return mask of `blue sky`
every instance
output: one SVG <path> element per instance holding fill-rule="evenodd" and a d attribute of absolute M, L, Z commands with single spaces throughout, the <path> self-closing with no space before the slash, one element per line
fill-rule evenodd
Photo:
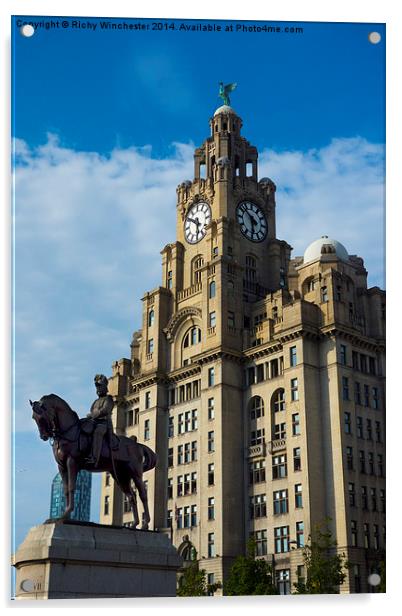
<path fill-rule="evenodd" d="M 93 31 L 69 28 L 50 30 L 38 29 L 31 39 L 15 33 L 13 41 L 13 135 L 15 139 L 15 472 L 15 540 L 18 545 L 30 526 L 40 523 L 48 516 L 51 480 L 56 469 L 49 447 L 38 439 L 27 402 L 52 392 L 61 395 L 83 416 L 94 398 L 93 375 L 98 372 L 109 374 L 112 361 L 128 355 L 132 332 L 139 327 L 142 294 L 160 283 L 160 249 L 175 238 L 175 185 L 192 176 L 192 152 L 209 134 L 208 120 L 220 102 L 217 94 L 219 81 L 239 83 L 231 103 L 243 120 L 243 135 L 260 150 L 260 177 L 269 176 L 277 183 L 277 235 L 294 246 L 294 255 L 300 255 L 311 241 L 325 233 L 343 242 L 350 253 L 362 255 L 369 271 L 369 285 L 384 286 L 384 229 L 385 33 L 382 25 L 356 24 L 299 23 L 304 34 L 183 32 L 177 29 L 181 23 L 214 23 L 223 26 L 237 22 L 176 20 L 176 30 L 135 32 L 101 31 L 97 18 L 79 18 L 98 25 Z M 368 42 L 369 31 L 381 32 L 382 42 L 376 46 Z M 99 515 L 95 488 L 93 520 Z M 33 468 L 42 468 L 38 480 Z"/>

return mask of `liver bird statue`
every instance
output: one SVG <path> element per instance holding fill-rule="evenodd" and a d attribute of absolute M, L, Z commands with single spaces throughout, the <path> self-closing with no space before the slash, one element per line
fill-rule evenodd
<path fill-rule="evenodd" d="M 237 87 L 237 83 L 231 83 L 223 86 L 223 82 L 220 82 L 219 93 L 219 95 L 223 100 L 224 105 L 230 105 L 229 91 L 230 92 L 231 92 Z"/>

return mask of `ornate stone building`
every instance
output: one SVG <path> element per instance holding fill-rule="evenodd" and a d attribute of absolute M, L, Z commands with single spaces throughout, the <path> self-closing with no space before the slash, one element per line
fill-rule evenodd
<path fill-rule="evenodd" d="M 367 289 L 367 275 L 362 258 L 349 255 L 342 244 L 325 236 L 309 245 L 302 257 L 291 258 L 291 246 L 276 236 L 275 184 L 269 178 L 258 179 L 257 150 L 241 135 L 242 119 L 227 104 L 217 109 L 210 121 L 210 135 L 194 155 L 194 179 L 177 186 L 177 239 L 162 250 L 162 285 L 144 295 L 142 328 L 133 335 L 130 359 L 115 361 L 108 389 L 116 401 L 114 420 L 117 433 L 139 437 L 159 454 L 157 469 L 146 475 L 153 528 L 168 529 L 176 546 L 188 555 L 194 548 L 211 582 L 224 579 L 235 557 L 243 553 L 250 534 L 256 537 L 258 554 L 273 562 L 280 592 L 290 592 L 299 577 L 303 577 L 302 548 L 313 525 L 330 516 L 333 534 L 352 566 L 340 592 L 367 592 L 367 577 L 383 555 L 385 526 L 385 411 L 384 388 L 385 292 L 376 287 Z M 105 476 L 102 489 L 101 522 L 130 524 L 131 514 L 118 488 Z"/>

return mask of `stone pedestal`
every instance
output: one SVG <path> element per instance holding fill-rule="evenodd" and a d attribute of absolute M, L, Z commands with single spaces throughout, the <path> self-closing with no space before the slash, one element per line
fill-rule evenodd
<path fill-rule="evenodd" d="M 161 597 L 176 596 L 176 573 L 183 562 L 167 535 L 158 532 L 137 530 L 121 527 L 70 521 L 50 521 L 44 524 L 32 528 L 12 559 L 12 563 L 16 568 L 16 599 L 104 598 L 135 597 Z"/>

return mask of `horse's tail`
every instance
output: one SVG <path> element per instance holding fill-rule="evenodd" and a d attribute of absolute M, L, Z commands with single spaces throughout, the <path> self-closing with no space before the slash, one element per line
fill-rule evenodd
<path fill-rule="evenodd" d="M 149 447 L 143 444 L 142 445 L 143 453 L 144 457 L 143 466 L 143 472 L 153 469 L 156 465 L 158 460 L 158 457 L 156 453 L 152 451 Z"/>

